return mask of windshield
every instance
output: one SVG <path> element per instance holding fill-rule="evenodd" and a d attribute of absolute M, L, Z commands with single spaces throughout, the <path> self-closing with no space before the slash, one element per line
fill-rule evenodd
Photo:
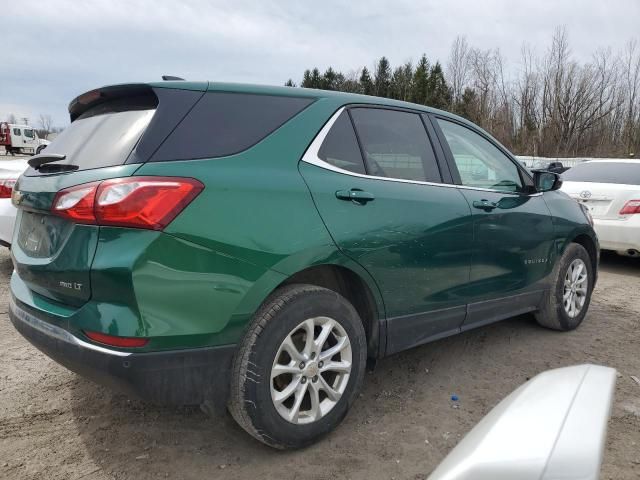
<path fill-rule="evenodd" d="M 589 162 L 579 164 L 562 174 L 563 181 L 624 184 L 633 185 L 640 185 L 640 161 L 636 162 Z"/>

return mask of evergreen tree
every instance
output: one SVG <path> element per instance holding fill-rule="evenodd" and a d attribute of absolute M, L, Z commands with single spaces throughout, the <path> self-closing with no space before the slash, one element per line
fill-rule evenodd
<path fill-rule="evenodd" d="M 365 66 L 361 73 L 359 81 L 360 87 L 360 92 L 366 95 L 374 95 L 374 85 L 368 70 Z"/>
<path fill-rule="evenodd" d="M 476 92 L 472 88 L 466 87 L 459 101 L 454 104 L 454 112 L 463 117 L 471 121 L 477 121 L 478 100 Z"/>
<path fill-rule="evenodd" d="M 374 95 L 382 97 L 390 97 L 391 73 L 391 67 L 387 58 L 383 56 L 376 64 L 374 79 Z"/>
<path fill-rule="evenodd" d="M 318 89 L 322 88 L 322 77 L 318 68 L 314 68 L 311 72 L 311 87 L 309 88 L 314 88 Z"/>
<path fill-rule="evenodd" d="M 330 66 L 322 76 L 320 88 L 326 90 L 338 90 L 338 74 Z"/>
<path fill-rule="evenodd" d="M 296 87 L 296 85 L 291 78 L 286 82 L 285 82 L 284 86 L 292 87 Z"/>
<path fill-rule="evenodd" d="M 439 62 L 436 62 L 430 70 L 427 84 L 428 88 L 426 96 L 426 100 L 425 104 L 434 107 L 434 108 L 445 109 L 449 107 L 451 103 L 451 90 L 446 82 L 442 68 Z"/>
<path fill-rule="evenodd" d="M 418 63 L 414 72 L 411 92 L 411 102 L 426 105 L 427 95 L 429 88 L 430 66 L 427 58 L 425 54 L 423 54 Z"/>
<path fill-rule="evenodd" d="M 303 78 L 301 83 L 301 87 L 306 88 L 312 88 L 311 72 L 308 68 L 304 71 Z"/>
<path fill-rule="evenodd" d="M 406 101 L 410 100 L 410 90 L 412 82 L 413 72 L 413 67 L 409 61 L 402 66 L 396 68 L 391 79 L 390 97 L 396 99 Z"/>

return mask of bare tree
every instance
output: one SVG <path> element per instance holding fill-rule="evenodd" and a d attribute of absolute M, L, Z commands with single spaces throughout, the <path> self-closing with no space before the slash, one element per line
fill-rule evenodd
<path fill-rule="evenodd" d="M 461 100 L 464 89 L 469 81 L 470 69 L 469 57 L 470 51 L 465 36 L 457 36 L 453 43 L 447 65 L 447 75 L 452 91 L 452 101 L 454 105 Z"/>
<path fill-rule="evenodd" d="M 49 134 L 51 132 L 52 126 L 52 119 L 51 115 L 47 114 L 40 114 L 39 117 L 39 121 L 41 129 L 45 134 Z"/>
<path fill-rule="evenodd" d="M 627 44 L 622 56 L 623 88 L 624 95 L 621 101 L 624 102 L 625 109 L 624 128 L 623 135 L 627 152 L 632 155 L 640 142 L 640 97 L 640 50 L 636 39 L 632 39 Z"/>

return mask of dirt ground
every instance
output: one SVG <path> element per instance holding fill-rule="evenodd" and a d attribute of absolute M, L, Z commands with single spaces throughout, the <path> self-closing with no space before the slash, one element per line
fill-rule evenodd
<path fill-rule="evenodd" d="M 1 249 L 0 264 L 0 479 L 129 479 L 176 478 L 265 479 L 424 479 L 455 445 L 499 400 L 532 376 L 546 369 L 587 362 L 618 368 L 619 376 L 601 479 L 640 479 L 640 387 L 630 379 L 630 375 L 640 376 L 640 261 L 605 255 L 601 265 L 601 276 L 588 317 L 576 332 L 558 333 L 539 328 L 529 316 L 519 317 L 424 346 L 380 361 L 374 373 L 368 373 L 362 394 L 343 424 L 320 443 L 303 451 L 278 452 L 259 444 L 237 427 L 228 415 L 211 419 L 196 409 L 164 409 L 146 405 L 99 387 L 53 363 L 16 333 L 7 317 L 8 281 L 12 268 L 6 249 Z M 449 398 L 454 393 L 460 397 L 460 408 L 453 408 Z"/>

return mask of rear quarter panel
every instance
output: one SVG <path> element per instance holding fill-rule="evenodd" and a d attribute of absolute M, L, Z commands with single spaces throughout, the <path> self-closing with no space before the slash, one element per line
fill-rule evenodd
<path fill-rule="evenodd" d="M 350 268 L 363 278 L 376 298 L 379 313 L 384 310 L 378 290 L 370 276 L 358 265 L 339 253 L 315 207 L 307 187 L 296 166 L 308 145 L 329 117 L 342 105 L 332 99 L 319 99 L 271 135 L 243 153 L 221 158 L 166 162 L 150 162 L 140 168 L 135 175 L 187 176 L 199 179 L 206 188 L 165 230 L 165 234 L 189 243 L 190 248 L 206 252 L 200 261 L 208 262 L 204 257 L 227 258 L 229 268 L 224 272 L 232 275 L 233 264 L 245 266 L 240 271 L 252 272 L 249 276 L 238 275 L 234 285 L 243 293 L 224 299 L 224 309 L 214 329 L 219 330 L 225 322 L 234 322 L 233 334 L 223 336 L 225 341 L 237 341 L 241 333 L 240 326 L 246 324 L 260 304 L 276 287 L 294 273 L 318 264 L 335 264 Z M 182 278 L 187 278 L 192 287 L 182 290 L 185 300 L 180 302 L 193 318 L 207 323 L 206 311 L 221 311 L 221 291 L 214 291 L 219 283 L 214 277 L 220 263 L 210 265 L 207 274 L 196 275 L 201 264 L 184 262 L 179 268 L 180 272 L 170 283 L 175 285 Z M 153 289 L 150 282 L 145 294 L 138 298 L 141 310 L 155 309 L 156 302 L 163 303 L 161 289 Z M 134 280 L 134 288 L 139 291 L 144 279 Z M 171 255 L 171 249 L 161 256 Z"/>

